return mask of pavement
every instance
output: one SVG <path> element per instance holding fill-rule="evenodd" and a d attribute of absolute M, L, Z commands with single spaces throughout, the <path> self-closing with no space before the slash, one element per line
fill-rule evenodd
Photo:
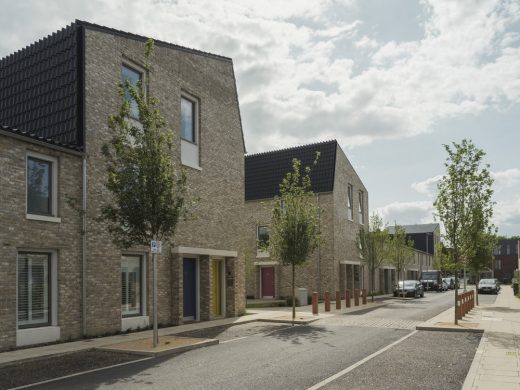
<path fill-rule="evenodd" d="M 461 320 L 458 326 L 453 326 L 454 310 L 450 308 L 425 322 L 417 324 L 417 329 L 445 331 L 484 332 L 463 385 L 462 390 L 495 389 L 507 390 L 511 389 L 520 390 L 520 299 L 514 297 L 511 286 L 503 286 L 494 304 L 482 304 L 476 307 Z M 138 343 L 145 339 L 152 339 L 152 330 L 138 332 L 23 349 L 0 353 L 0 367 L 14 363 L 31 360 L 53 355 L 61 355 L 96 348 L 103 349 L 108 348 L 117 349 L 117 344 L 126 343 Z M 246 315 L 234 318 L 227 318 L 159 329 L 159 337 L 166 338 L 182 333 L 222 326 L 229 326 L 261 321 L 291 323 L 291 307 L 283 308 L 248 309 Z M 363 318 L 356 316 L 338 316 L 338 314 L 362 314 L 390 304 L 391 300 L 387 298 L 363 305 L 346 308 L 343 301 L 341 310 L 335 310 L 335 302 L 331 302 L 331 312 L 324 312 L 324 303 L 319 304 L 319 316 L 312 315 L 312 306 L 297 307 L 297 323 L 306 324 L 321 319 L 341 318 L 352 321 Z M 193 348 L 201 347 L 200 339 L 193 338 Z M 411 329 L 414 324 L 410 323 L 400 328 Z M 186 348 L 186 340 L 183 340 L 183 348 Z"/>

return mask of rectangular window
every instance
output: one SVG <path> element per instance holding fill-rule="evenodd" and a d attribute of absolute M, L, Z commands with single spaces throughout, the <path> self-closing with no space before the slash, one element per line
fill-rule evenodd
<path fill-rule="evenodd" d="M 257 233 L 257 249 L 261 251 L 266 251 L 266 248 L 269 243 L 269 230 L 267 226 L 258 226 Z"/>
<path fill-rule="evenodd" d="M 51 280 L 50 275 L 51 257 L 51 253 L 37 253 L 19 252 L 17 260 L 17 288 L 18 328 L 25 328 L 50 325 L 51 317 L 50 309 L 51 295 Z"/>
<path fill-rule="evenodd" d="M 196 104 L 195 102 L 184 97 L 181 97 L 181 138 L 186 141 L 196 143 Z"/>
<path fill-rule="evenodd" d="M 133 99 L 131 95 L 130 90 L 127 86 L 127 80 L 129 85 L 135 88 L 139 88 L 139 83 L 142 79 L 142 73 L 128 66 L 123 64 L 121 70 L 121 79 L 123 84 L 124 96 L 125 100 L 130 102 L 130 117 L 137 119 L 139 118 L 139 112 L 137 102 Z"/>
<path fill-rule="evenodd" d="M 358 209 L 359 217 L 359 222 L 360 224 L 364 224 L 364 212 L 363 214 L 364 206 L 363 191 L 359 191 L 359 203 L 358 201 L 359 207 L 359 211 Z"/>
<path fill-rule="evenodd" d="M 510 245 L 507 245 L 506 248 L 506 254 L 509 255 L 510 255 Z"/>
<path fill-rule="evenodd" d="M 142 314 L 141 305 L 142 307 L 142 260 L 141 256 L 135 255 L 126 255 L 122 257 L 121 265 L 122 299 L 122 317 L 137 316 Z"/>
<path fill-rule="evenodd" d="M 347 200 L 348 214 L 348 218 L 349 220 L 353 220 L 353 186 L 350 184 L 348 184 L 347 193 Z"/>
<path fill-rule="evenodd" d="M 29 214 L 53 216 L 53 162 L 31 156 L 27 156 L 27 211 Z"/>
<path fill-rule="evenodd" d="M 497 261 L 496 259 L 495 265 L 495 269 L 500 270 L 501 270 L 501 261 L 499 258 Z"/>

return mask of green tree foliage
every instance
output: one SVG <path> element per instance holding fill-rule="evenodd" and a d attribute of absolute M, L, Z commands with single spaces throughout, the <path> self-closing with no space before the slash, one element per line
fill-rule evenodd
<path fill-rule="evenodd" d="M 369 269 L 369 285 L 372 303 L 374 300 L 375 272 L 381 266 L 387 257 L 389 238 L 388 228 L 384 226 L 381 217 L 376 214 L 374 214 L 370 217 L 369 228 L 361 227 L 357 237 L 358 245 L 362 259 Z"/>
<path fill-rule="evenodd" d="M 476 249 L 473 255 L 469 260 L 468 265 L 471 270 L 476 276 L 476 285 L 478 285 L 480 278 L 480 273 L 485 270 L 493 269 L 493 263 L 494 257 L 493 253 L 497 243 L 497 239 L 496 235 L 490 232 L 479 233 L 476 244 Z M 477 305 L 478 303 L 478 293 L 477 295 Z"/>
<path fill-rule="evenodd" d="M 275 197 L 272 214 L 268 248 L 270 255 L 280 260 L 283 265 L 290 265 L 292 270 L 292 299 L 293 305 L 292 314 L 293 322 L 295 318 L 295 267 L 305 263 L 317 247 L 319 240 L 319 212 L 317 203 L 311 188 L 311 167 L 306 167 L 302 175 L 301 170 L 301 162 L 294 158 L 292 172 L 288 172 L 280 185 L 280 195 Z M 319 158 L 318 152 L 314 164 L 315 166 Z"/>
<path fill-rule="evenodd" d="M 462 261 L 467 262 L 475 255 L 480 234 L 488 230 L 493 212 L 493 203 L 491 199 L 493 193 L 492 186 L 493 181 L 489 171 L 489 165 L 482 166 L 482 160 L 485 155 L 484 151 L 476 147 L 471 140 L 464 140 L 459 144 L 443 145 L 448 155 L 445 163 L 446 173 L 438 184 L 438 196 L 434 204 L 437 210 L 437 215 L 443 224 L 445 232 L 443 236 L 444 242 L 450 249 L 448 253 L 457 270 L 461 268 Z M 456 272 L 455 303 L 458 290 L 458 276 Z M 455 324 L 457 324 L 457 319 L 455 314 Z"/>
<path fill-rule="evenodd" d="M 158 108 L 159 102 L 139 80 L 137 87 L 132 85 L 128 81 L 119 84 L 119 94 L 123 100 L 118 114 L 109 116 L 108 125 L 113 135 L 111 140 L 103 146 L 103 153 L 106 159 L 107 181 L 106 185 L 112 196 L 112 200 L 102 208 L 102 215 L 106 221 L 114 243 L 123 248 L 138 245 L 149 245 L 150 240 L 169 240 L 173 237 L 179 219 L 186 214 L 186 199 L 187 186 L 184 172 L 177 172 L 175 165 L 173 131 L 169 129 Z M 146 42 L 145 61 L 145 84 L 149 85 L 150 67 L 150 57 L 153 52 L 153 40 Z M 129 93 L 133 102 L 138 105 L 139 122 L 130 118 L 131 101 L 124 98 L 125 92 Z"/>
<path fill-rule="evenodd" d="M 400 276 L 404 282 L 405 278 L 404 271 L 414 262 L 415 251 L 413 246 L 414 242 L 407 238 L 406 230 L 402 226 L 395 224 L 394 229 L 394 233 L 389 241 L 388 250 L 388 261 L 396 268 L 397 286 Z"/>
<path fill-rule="evenodd" d="M 114 243 L 123 248 L 139 245 L 149 245 L 151 240 L 172 241 L 179 218 L 185 217 L 187 210 L 186 196 L 187 190 L 186 177 L 183 171 L 176 172 L 173 135 L 160 112 L 158 99 L 152 96 L 149 86 L 149 78 L 151 74 L 150 59 L 153 52 L 154 40 L 147 40 L 145 47 L 145 86 L 140 80 L 135 87 L 128 80 L 118 85 L 122 103 L 118 113 L 108 117 L 108 125 L 112 133 L 112 139 L 101 148 L 106 161 L 107 179 L 106 186 L 111 195 L 102 209 L 102 217 L 106 222 Z M 157 269 L 156 254 L 152 253 L 153 272 L 153 342 L 154 348 L 158 343 L 157 302 Z M 131 105 L 138 107 L 138 121 L 130 117 Z"/>
<path fill-rule="evenodd" d="M 435 255 L 433 261 L 433 265 L 435 269 L 440 270 L 443 275 L 451 274 L 457 272 L 457 265 L 453 262 L 452 257 L 449 252 L 451 250 L 445 246 L 442 242 L 439 242 L 436 247 Z"/>

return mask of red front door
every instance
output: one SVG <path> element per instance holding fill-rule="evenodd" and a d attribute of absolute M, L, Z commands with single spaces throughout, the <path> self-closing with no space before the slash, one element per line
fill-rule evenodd
<path fill-rule="evenodd" d="M 274 298 L 275 294 L 274 283 L 275 278 L 274 277 L 274 267 L 262 267 L 261 270 L 261 293 L 263 298 Z"/>

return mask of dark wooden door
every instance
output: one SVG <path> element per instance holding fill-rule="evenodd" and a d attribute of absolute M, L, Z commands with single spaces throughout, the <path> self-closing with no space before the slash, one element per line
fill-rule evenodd
<path fill-rule="evenodd" d="M 183 315 L 185 319 L 196 319 L 196 298 L 197 294 L 196 289 L 196 259 L 183 259 Z"/>
<path fill-rule="evenodd" d="M 275 282 L 274 267 L 262 267 L 261 270 L 261 279 L 262 297 L 269 298 L 274 298 L 275 295 L 274 280 Z"/>

